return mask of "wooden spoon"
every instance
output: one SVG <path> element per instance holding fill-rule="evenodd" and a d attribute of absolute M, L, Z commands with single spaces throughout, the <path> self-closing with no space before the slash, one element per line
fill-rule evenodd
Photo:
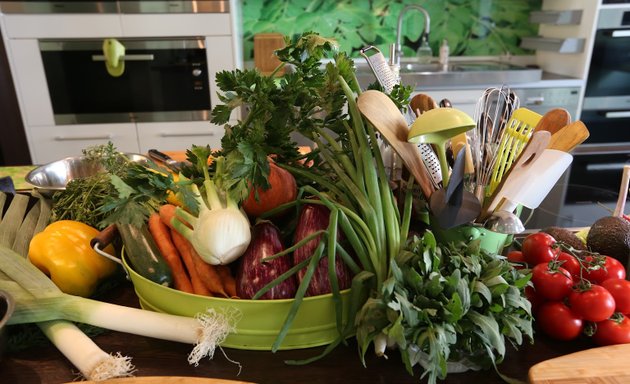
<path fill-rule="evenodd" d="M 404 117 L 390 98 L 382 92 L 374 90 L 368 90 L 359 95 L 357 102 L 358 107 L 361 112 L 383 136 L 401 158 L 407 168 L 414 177 L 421 189 L 423 194 L 428 201 L 434 190 L 428 171 L 418 151 L 416 144 L 409 143 L 407 140 L 409 131 Z"/>
<path fill-rule="evenodd" d="M 587 139 L 590 134 L 587 128 L 582 121 L 578 120 L 560 129 L 556 132 L 552 134 L 548 148 L 560 150 L 567 152 L 569 152 Z"/>
<path fill-rule="evenodd" d="M 420 93 L 412 97 L 409 104 L 416 117 L 421 115 L 422 113 L 435 108 L 438 108 L 438 105 L 433 98 L 425 94 Z"/>
<path fill-rule="evenodd" d="M 534 130 L 534 132 L 542 130 L 549 131 L 552 135 L 559 130 L 564 127 L 571 123 L 571 115 L 566 109 L 562 108 L 553 108 L 545 113 L 539 121 Z"/>

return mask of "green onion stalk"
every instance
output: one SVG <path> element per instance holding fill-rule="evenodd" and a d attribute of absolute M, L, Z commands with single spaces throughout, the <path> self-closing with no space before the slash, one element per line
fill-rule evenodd
<path fill-rule="evenodd" d="M 342 122 L 346 134 L 334 138 L 321 127 L 316 127 L 308 138 L 315 142 L 317 154 L 324 160 L 324 165 L 330 168 L 326 175 L 308 169 L 284 164 L 279 165 L 312 183 L 301 188 L 297 204 L 306 203 L 325 205 L 331 211 L 328 229 L 312 236 L 322 235 L 319 246 L 312 257 L 271 282 L 259 292 L 259 296 L 300 269 L 306 267 L 306 273 L 300 284 L 292 306 L 283 327 L 272 348 L 275 352 L 279 348 L 300 306 L 314 270 L 321 259 L 327 258 L 334 305 L 336 309 L 339 337 L 324 350 L 321 355 L 301 361 L 288 361 L 289 364 L 304 364 L 319 359 L 356 332 L 355 318 L 369 298 L 379 297 L 384 282 L 390 277 L 390 263 L 401 251 L 407 239 L 411 213 L 413 179 L 408 184 L 402 216 L 393 192 L 389 184 L 383 160 L 378 145 L 375 129 L 361 114 L 354 99 L 361 93 L 354 72 L 348 82 L 340 73 L 336 79 L 347 100 L 349 118 Z M 334 260 L 338 253 L 355 274 L 351 286 L 347 319 L 343 319 L 341 294 L 334 268 Z M 343 233 L 351 249 L 345 249 L 337 240 L 338 229 Z M 301 247 L 299 243 L 272 257 L 278 257 Z M 282 210 L 292 203 L 277 208 Z M 316 198 L 304 198 L 305 194 Z M 356 263 L 350 254 L 356 256 Z M 343 56 L 340 60 L 349 60 Z M 273 215 L 276 210 L 267 213 Z M 310 241 L 311 237 L 302 241 Z"/>

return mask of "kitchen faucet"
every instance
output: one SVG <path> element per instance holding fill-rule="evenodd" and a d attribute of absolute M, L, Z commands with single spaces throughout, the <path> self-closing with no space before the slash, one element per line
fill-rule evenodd
<path fill-rule="evenodd" d="M 420 11 L 424 16 L 424 24 L 425 22 L 424 30 L 421 36 L 421 42 L 428 41 L 430 30 L 430 17 L 427 11 L 422 7 L 418 5 L 406 5 L 399 14 L 397 23 L 396 40 L 396 44 L 392 52 L 392 58 L 391 62 L 400 68 L 400 63 L 402 55 L 401 34 L 402 36 L 402 22 L 405 14 L 410 10 L 414 9 Z"/>

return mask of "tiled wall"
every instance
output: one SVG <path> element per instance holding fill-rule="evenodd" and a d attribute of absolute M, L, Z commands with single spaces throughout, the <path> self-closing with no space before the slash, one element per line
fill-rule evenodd
<path fill-rule="evenodd" d="M 438 55 L 439 45 L 444 38 L 448 40 L 452 56 L 491 56 L 509 53 L 514 55 L 531 53 L 518 48 L 520 36 L 536 36 L 538 25 L 528 23 L 529 11 L 540 9 L 542 0 L 427 0 L 423 1 L 401 0 L 242 0 L 242 6 L 245 59 L 250 60 L 253 56 L 253 36 L 258 33 L 278 32 L 287 35 L 299 34 L 304 31 L 315 31 L 326 37 L 335 37 L 339 42 L 342 50 L 358 55 L 358 49 L 368 45 L 375 45 L 387 55 L 389 51 L 389 45 L 395 41 L 397 18 L 404 5 L 417 4 L 425 8 L 431 17 L 429 42 L 434 56 Z M 403 37 L 404 53 L 406 57 L 414 55 L 419 43 L 419 37 L 424 27 L 422 13 L 411 10 L 403 20 Z"/>

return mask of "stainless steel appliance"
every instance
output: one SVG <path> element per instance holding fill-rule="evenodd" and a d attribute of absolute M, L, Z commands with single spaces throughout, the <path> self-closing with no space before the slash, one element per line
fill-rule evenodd
<path fill-rule="evenodd" d="M 116 77 L 107 72 L 102 48 L 104 40 L 40 40 L 39 45 L 56 124 L 170 121 L 208 120 L 211 107 L 205 42 L 204 38 L 150 39 L 118 39 L 125 48 L 123 75 Z"/>
<path fill-rule="evenodd" d="M 617 199 L 623 166 L 630 161 L 630 4 L 603 7 L 599 12 L 593 50 L 590 63 L 581 118 L 590 131 L 590 138 L 576 150 L 567 185 L 567 191 L 560 224 L 572 226 L 588 226 L 599 217 L 611 214 L 604 206 L 612 208 Z"/>

